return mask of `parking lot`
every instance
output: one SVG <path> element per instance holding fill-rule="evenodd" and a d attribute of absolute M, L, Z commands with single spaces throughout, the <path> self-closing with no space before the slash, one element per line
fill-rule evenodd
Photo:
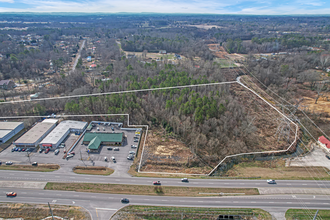
<path fill-rule="evenodd" d="M 86 149 L 87 145 L 82 145 L 83 136 L 72 152 L 76 154 L 71 158 L 67 159 L 63 159 L 64 155 L 64 150 L 68 151 L 71 146 L 75 143 L 79 136 L 72 133 L 64 140 L 65 148 L 58 148 L 60 152 L 57 156 L 54 153 L 54 149 L 45 154 L 44 150 L 41 154 L 37 149 L 31 148 L 32 152 L 20 152 L 16 151 L 12 152 L 13 145 L 12 145 L 2 152 L 0 154 L 0 161 L 4 162 L 11 161 L 15 164 L 31 164 L 32 162 L 45 163 L 58 164 L 62 167 L 69 168 L 66 170 L 72 170 L 73 167 L 78 166 L 104 166 L 112 168 L 116 171 L 113 175 L 117 175 L 121 176 L 126 174 L 134 160 L 127 160 L 130 151 L 136 152 L 137 148 L 131 148 L 131 144 L 137 146 L 139 142 L 134 142 L 134 137 L 139 138 L 140 136 L 135 136 L 135 130 L 122 130 L 116 125 L 108 125 L 98 124 L 90 130 L 93 132 L 112 132 L 119 133 L 123 132 L 124 138 L 121 146 L 106 146 L 101 146 L 99 152 L 95 153 L 88 153 Z M 115 147 L 119 147 L 119 151 L 114 150 Z M 110 158 L 114 156 L 115 162 Z M 108 150 L 109 147 L 113 150 Z M 106 156 L 107 161 L 104 160 Z"/>

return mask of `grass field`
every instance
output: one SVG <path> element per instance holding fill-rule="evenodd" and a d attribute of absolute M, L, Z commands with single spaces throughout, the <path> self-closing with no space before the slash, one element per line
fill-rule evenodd
<path fill-rule="evenodd" d="M 258 176 L 262 179 L 276 179 L 299 180 L 330 180 L 330 175 L 328 174 L 329 170 L 323 167 L 285 167 L 285 160 L 280 159 L 273 161 L 262 161 L 246 162 L 240 163 L 236 165 L 225 174 L 229 177 L 250 177 L 254 176 L 254 177 Z"/>
<path fill-rule="evenodd" d="M 287 220 L 297 220 L 295 219 L 304 220 L 308 220 L 313 219 L 314 215 L 315 215 L 317 210 L 313 210 L 307 209 L 309 210 L 299 209 L 290 209 L 286 212 L 285 216 Z M 330 218 L 330 210 L 319 210 L 318 214 L 316 219 L 319 220 L 321 219 L 326 220 L 326 219 L 329 220 Z"/>
<path fill-rule="evenodd" d="M 125 207 L 116 213 L 116 214 L 113 218 L 114 220 L 119 219 L 144 219 L 148 220 L 163 219 L 171 220 L 182 219 L 208 219 L 212 220 L 216 219 L 220 215 L 239 215 L 244 219 L 252 220 L 253 219 L 272 219 L 270 214 L 264 210 L 258 209 L 243 209 L 221 208 L 201 208 L 179 207 L 150 206 L 143 206 L 132 205 Z"/>
<path fill-rule="evenodd" d="M 162 186 L 157 186 L 149 185 L 151 186 L 141 185 L 133 185 L 111 184 L 83 183 L 58 183 L 48 182 L 45 188 L 47 190 L 62 190 L 82 192 L 104 193 L 117 194 L 144 195 L 172 196 L 187 196 L 196 197 L 215 196 L 219 196 L 220 193 L 230 193 L 231 196 L 236 195 L 243 195 L 241 193 L 245 193 L 245 195 L 259 195 L 258 189 L 252 188 L 214 188 L 192 187 L 184 187 Z M 200 193 L 211 193 L 209 194 L 198 194 Z"/>
<path fill-rule="evenodd" d="M 38 164 L 38 166 L 26 165 L 2 165 L 0 166 L 0 170 L 13 170 L 28 171 L 32 171 L 47 172 L 51 172 L 59 169 L 60 167 L 59 165 L 55 164 Z"/>
<path fill-rule="evenodd" d="M 79 174 L 99 175 L 111 175 L 114 171 L 113 169 L 104 167 L 93 167 L 95 166 L 89 167 L 78 166 L 73 168 L 73 172 Z"/>
<path fill-rule="evenodd" d="M 0 214 L 1 218 L 22 218 L 25 220 L 36 220 L 43 219 L 46 217 L 51 216 L 49 209 L 47 204 L 31 204 L 9 203 L 0 203 Z M 68 217 L 68 219 L 79 219 L 90 220 L 91 218 L 87 211 L 80 207 L 73 206 L 55 205 L 51 205 L 54 216 L 64 217 Z"/>
<path fill-rule="evenodd" d="M 224 68 L 235 67 L 237 66 L 233 63 L 234 62 L 228 59 L 224 59 L 216 58 L 215 61 L 216 62 L 220 64 L 221 68 Z"/>

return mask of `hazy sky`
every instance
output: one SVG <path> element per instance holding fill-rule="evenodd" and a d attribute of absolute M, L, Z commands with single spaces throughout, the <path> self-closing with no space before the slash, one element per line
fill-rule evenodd
<path fill-rule="evenodd" d="M 265 14 L 267 15 L 274 14 L 330 14 L 330 0 L 231 0 L 147 0 L 0 0 L 0 12 L 111 12 L 147 12 L 170 13 L 206 13 L 229 14 Z"/>

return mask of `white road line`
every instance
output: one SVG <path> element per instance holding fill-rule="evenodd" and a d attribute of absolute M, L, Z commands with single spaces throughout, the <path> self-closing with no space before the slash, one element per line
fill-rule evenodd
<path fill-rule="evenodd" d="M 114 211 L 119 209 L 104 208 L 96 208 L 94 209 L 103 210 L 107 210 Z"/>

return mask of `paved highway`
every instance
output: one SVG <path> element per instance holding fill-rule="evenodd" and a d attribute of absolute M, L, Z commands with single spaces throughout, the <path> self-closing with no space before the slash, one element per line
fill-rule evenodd
<path fill-rule="evenodd" d="M 152 185 L 152 181 L 160 180 L 163 186 L 177 186 L 200 187 L 225 188 L 266 188 L 270 187 L 291 188 L 330 188 L 330 181 L 299 180 L 276 180 L 277 184 L 269 184 L 264 180 L 246 180 L 214 179 L 189 179 L 189 183 L 181 182 L 180 178 L 156 178 L 134 177 L 118 177 L 104 176 L 86 175 L 76 174 L 72 172 L 70 173 L 65 172 L 61 173 L 57 171 L 53 172 L 34 172 L 18 171 L 0 170 L 0 181 L 23 181 L 66 182 L 76 182 L 99 183 L 127 184 L 140 185 Z"/>
<path fill-rule="evenodd" d="M 48 202 L 52 204 L 79 205 L 87 209 L 91 214 L 94 219 L 108 219 L 117 210 L 124 206 L 120 201 L 121 198 L 125 197 L 130 200 L 130 204 L 139 205 L 151 205 L 174 206 L 197 207 L 218 207 L 251 208 L 261 208 L 267 210 L 282 210 L 284 211 L 289 208 L 329 209 L 330 205 L 329 196 L 323 196 L 302 195 L 258 196 L 216 197 L 179 197 L 157 196 L 124 195 L 116 194 L 81 193 L 81 192 L 62 191 L 17 189 L 9 189 L 18 193 L 17 198 L 7 198 L 4 193 L 8 191 L 8 188 L 0 188 L 0 202 L 42 203 L 44 204 Z"/>

